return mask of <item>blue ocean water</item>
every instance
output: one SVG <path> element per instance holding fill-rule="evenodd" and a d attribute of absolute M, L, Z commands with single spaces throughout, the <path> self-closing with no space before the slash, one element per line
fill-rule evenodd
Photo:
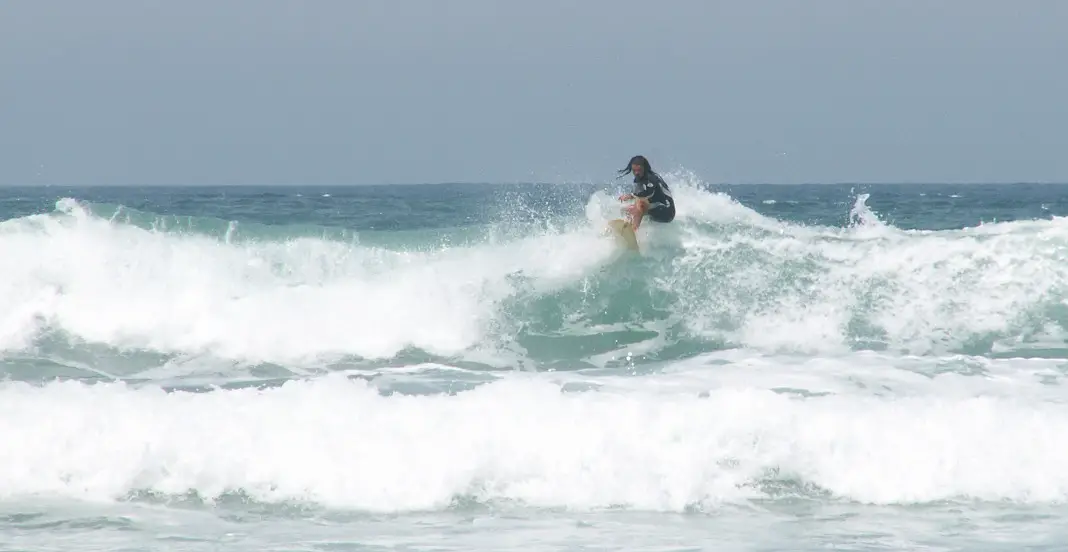
<path fill-rule="evenodd" d="M 672 225 L 642 224 L 639 255 L 626 254 L 601 232 L 607 219 L 618 217 L 621 182 L 593 185 L 479 184 L 343 187 L 0 187 L 0 546 L 23 550 L 381 550 L 579 550 L 824 550 L 1060 550 L 1068 538 L 1068 443 L 1068 302 L 1068 185 L 706 185 L 682 173 L 664 175 L 675 190 L 679 216 Z"/>

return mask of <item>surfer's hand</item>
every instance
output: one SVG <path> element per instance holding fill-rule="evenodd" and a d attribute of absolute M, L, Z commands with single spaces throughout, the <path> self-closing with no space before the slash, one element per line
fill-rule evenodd
<path fill-rule="evenodd" d="M 629 193 L 626 193 L 619 196 L 619 201 L 626 201 L 632 199 L 633 199 L 633 195 Z"/>

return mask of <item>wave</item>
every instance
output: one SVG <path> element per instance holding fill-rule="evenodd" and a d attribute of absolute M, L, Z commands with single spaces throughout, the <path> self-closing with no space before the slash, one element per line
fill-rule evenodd
<path fill-rule="evenodd" d="M 643 224 L 641 258 L 625 258 L 599 231 L 603 220 L 619 215 L 616 201 L 606 192 L 594 192 L 582 215 L 535 221 L 519 216 L 447 231 L 357 232 L 311 227 L 247 226 L 241 235 L 233 223 L 212 219 L 170 219 L 119 207 L 61 199 L 54 212 L 0 222 L 0 354 L 49 357 L 49 351 L 96 347 L 127 354 L 145 354 L 315 368 L 341 362 L 391 362 L 400 357 L 518 368 L 599 367 L 676 360 L 716 350 L 743 348 L 766 352 L 835 353 L 869 349 L 909 354 L 1064 355 L 1068 225 L 1063 219 L 996 223 L 955 230 L 901 230 L 882 222 L 858 195 L 847 227 L 794 224 L 765 217 L 721 194 L 708 191 L 690 175 L 667 175 L 676 190 L 679 217 L 670 225 Z"/>
<path fill-rule="evenodd" d="M 760 499 L 829 497 L 865 503 L 898 504 L 952 500 L 1010 500 L 1034 503 L 1068 500 L 1067 449 L 1050 436 L 1068 431 L 1068 417 L 1062 405 L 1014 397 L 932 393 L 938 383 L 914 383 L 922 392 L 890 400 L 856 388 L 806 398 L 744 384 L 677 389 L 652 383 L 623 389 L 567 392 L 543 375 L 514 375 L 456 394 L 413 396 L 384 393 L 364 381 L 343 380 L 340 375 L 286 383 L 280 387 L 192 393 L 133 388 L 123 384 L 52 383 L 40 387 L 11 382 L 0 384 L 0 439 L 7 445 L 0 457 L 0 493 L 5 499 L 30 495 L 95 500 L 137 499 L 224 500 L 235 495 L 265 503 L 311 503 L 333 508 L 383 512 L 449 509 L 471 504 L 516 503 L 531 507 L 578 509 L 627 508 L 658 511 L 689 511 Z"/>

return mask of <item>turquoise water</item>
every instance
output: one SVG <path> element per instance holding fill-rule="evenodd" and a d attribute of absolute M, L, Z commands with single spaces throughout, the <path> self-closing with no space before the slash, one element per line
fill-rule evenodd
<path fill-rule="evenodd" d="M 627 255 L 600 233 L 604 221 L 619 215 L 615 185 L 452 185 L 373 187 L 0 188 L 0 544 L 22 550 L 203 550 L 552 549 L 695 550 L 1060 549 L 1065 541 L 1068 408 L 1068 346 L 1066 185 L 916 185 L 704 186 L 687 174 L 671 174 L 679 208 L 675 224 L 643 224 L 640 256 Z"/>

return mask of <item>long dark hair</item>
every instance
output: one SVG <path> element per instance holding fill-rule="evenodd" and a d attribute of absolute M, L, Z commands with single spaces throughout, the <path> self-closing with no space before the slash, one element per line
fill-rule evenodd
<path fill-rule="evenodd" d="M 643 176 L 648 177 L 653 171 L 649 162 L 643 155 L 637 155 L 632 157 L 624 169 L 619 170 L 617 178 L 632 172 L 632 165 L 637 164 L 643 167 Z"/>

